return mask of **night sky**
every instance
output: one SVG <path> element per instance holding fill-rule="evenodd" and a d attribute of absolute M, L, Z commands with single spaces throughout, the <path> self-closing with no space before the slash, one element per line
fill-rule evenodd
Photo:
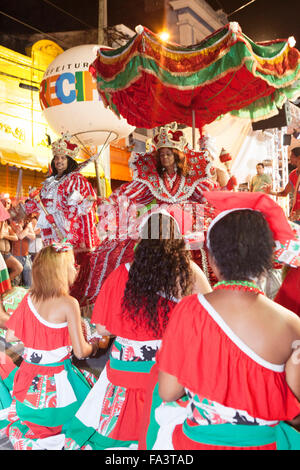
<path fill-rule="evenodd" d="M 1 0 L 0 10 L 44 32 L 50 32 L 70 30 L 96 28 L 98 23 L 98 0 L 88 0 L 84 1 L 68 0 Z M 297 39 L 297 48 L 300 48 L 300 2 L 296 0 L 256 0 L 255 2 L 229 17 L 229 20 L 239 22 L 244 33 L 254 41 L 261 41 L 279 38 L 286 38 L 292 35 Z M 107 0 L 108 8 L 108 22 L 109 26 L 122 23 L 134 29 L 135 25 L 142 24 L 157 33 L 162 26 L 164 22 L 163 0 Z M 16 34 L 20 33 L 31 35 L 34 31 L 0 14 L 0 31 Z M 250 0 L 208 0 L 209 4 L 216 10 L 221 8 L 228 14 L 245 4 Z M 78 19 L 73 18 L 56 9 L 50 4 L 54 4 L 65 10 Z"/>

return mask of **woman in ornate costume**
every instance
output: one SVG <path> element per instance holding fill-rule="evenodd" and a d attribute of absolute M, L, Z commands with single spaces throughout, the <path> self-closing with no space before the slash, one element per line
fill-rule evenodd
<path fill-rule="evenodd" d="M 81 169 L 75 159 L 78 154 L 80 149 L 78 145 L 71 142 L 71 135 L 65 134 L 52 144 L 53 158 L 51 162 L 52 174 L 45 181 L 40 191 L 33 191 L 30 195 L 31 199 L 26 204 L 26 213 L 39 212 L 39 217 L 37 226 L 41 228 L 41 235 L 45 246 L 57 241 L 60 241 L 66 238 L 68 242 L 72 244 L 75 252 L 80 251 L 92 250 L 100 243 L 95 224 L 96 195 L 91 185 L 87 180 L 80 172 Z"/>
<path fill-rule="evenodd" d="M 197 151 L 189 149 L 186 140 L 182 131 L 177 129 L 177 124 L 173 123 L 160 128 L 159 132 L 154 137 L 152 143 L 154 149 L 152 152 L 144 154 L 136 154 L 131 162 L 131 166 L 133 170 L 133 181 L 122 186 L 114 193 L 114 197 L 125 196 L 134 203 L 146 205 L 155 199 L 157 204 L 184 203 L 190 202 L 205 203 L 202 193 L 206 190 L 212 190 L 218 187 L 211 179 L 211 175 L 213 171 L 211 160 L 206 150 Z"/>
<path fill-rule="evenodd" d="M 37 255 L 33 264 L 33 286 L 5 324 L 7 329 L 6 338 L 8 342 L 21 340 L 24 346 L 23 361 L 14 376 L 12 396 L 14 401 L 1 414 L 1 419 L 7 423 L 6 433 L 15 449 L 62 449 L 64 443 L 63 426 L 73 417 L 95 382 L 94 376 L 78 369 L 71 362 L 72 351 L 80 359 L 97 353 L 98 343 L 89 344 L 84 338 L 81 323 L 81 316 L 78 302 L 69 295 L 69 289 L 76 275 L 72 245 L 65 243 L 45 247 Z"/>
<path fill-rule="evenodd" d="M 75 284 L 72 289 L 72 294 L 79 299 L 82 305 L 94 304 L 102 284 L 110 272 L 122 263 L 131 262 L 134 255 L 133 248 L 137 239 L 132 234 L 136 224 L 136 215 L 139 210 L 145 210 L 150 205 L 166 206 L 179 203 L 191 211 L 198 211 L 198 225 L 197 230 L 205 230 L 214 213 L 213 209 L 208 206 L 203 195 L 203 191 L 218 189 L 219 185 L 212 180 L 211 176 L 214 171 L 209 154 L 204 150 L 198 152 L 188 149 L 187 142 L 182 131 L 177 129 L 177 123 L 160 128 L 153 140 L 153 149 L 145 154 L 135 154 L 130 164 L 133 171 L 133 181 L 124 184 L 99 206 L 98 210 L 99 218 L 98 230 L 104 239 L 95 252 L 84 254 L 85 260 L 81 265 L 81 269 Z M 214 276 L 208 265 L 206 253 L 202 250 L 192 250 L 193 258 L 205 272 L 207 277 Z"/>
<path fill-rule="evenodd" d="M 182 227 L 181 220 L 177 221 L 181 212 L 180 208 L 172 217 L 166 210 L 158 210 L 150 215 L 146 214 L 140 228 L 140 238 L 136 248 L 133 262 L 121 265 L 108 276 L 97 298 L 91 321 L 96 324 L 99 334 L 111 334 L 116 336 L 107 365 L 87 398 L 71 423 L 66 434 L 67 438 L 66 449 L 80 448 L 105 449 L 115 447 L 127 447 L 136 448 L 139 437 L 139 431 L 150 370 L 155 363 L 155 354 L 160 346 L 163 333 L 174 308 L 179 299 L 193 292 L 205 293 L 211 290 L 208 282 L 203 273 L 192 261 L 181 234 Z"/>
<path fill-rule="evenodd" d="M 194 295 L 186 297 L 175 307 L 163 338 L 162 347 L 157 356 L 159 372 L 159 389 L 155 396 L 164 401 L 154 415 L 148 410 L 148 426 L 146 434 L 152 445 L 148 448 L 146 438 L 140 448 L 165 449 L 213 450 L 224 449 L 300 449 L 300 434 L 293 426 L 297 425 L 296 417 L 300 415 L 299 352 L 300 320 L 296 315 L 264 296 L 253 280 L 271 266 L 275 239 L 283 243 L 295 237 L 282 209 L 267 195 L 259 193 L 206 192 L 203 196 L 220 211 L 209 227 L 207 239 L 212 266 L 219 280 L 212 292 L 204 295 Z M 176 416 L 169 404 L 186 394 L 189 403 L 188 407 Z"/>

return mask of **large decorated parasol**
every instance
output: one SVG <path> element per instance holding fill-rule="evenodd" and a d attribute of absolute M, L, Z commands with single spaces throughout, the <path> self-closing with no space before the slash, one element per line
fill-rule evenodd
<path fill-rule="evenodd" d="M 229 112 L 237 116 L 250 118 L 253 122 L 276 115 L 286 100 L 292 100 L 300 95 L 300 52 L 294 47 L 291 39 L 255 43 L 243 34 L 238 23 L 230 23 L 203 40 L 200 44 L 184 48 L 175 44 L 163 42 L 159 37 L 144 27 L 140 26 L 136 28 L 137 34 L 123 47 L 116 49 L 100 48 L 96 59 L 90 67 L 90 71 L 97 79 L 98 90 L 106 106 L 127 119 L 128 123 L 139 128 L 152 128 L 176 121 L 187 126 L 200 128 Z"/>

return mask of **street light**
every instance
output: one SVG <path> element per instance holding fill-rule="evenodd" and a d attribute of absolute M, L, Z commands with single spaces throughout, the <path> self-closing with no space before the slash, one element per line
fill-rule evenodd
<path fill-rule="evenodd" d="M 170 35 L 167 31 L 163 31 L 159 33 L 158 32 L 158 36 L 159 36 L 161 40 L 165 42 L 169 40 Z"/>

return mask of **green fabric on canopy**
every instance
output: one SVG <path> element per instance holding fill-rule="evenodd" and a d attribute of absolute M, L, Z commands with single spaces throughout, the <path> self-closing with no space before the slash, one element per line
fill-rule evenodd
<path fill-rule="evenodd" d="M 262 43 L 255 43 L 242 33 L 240 26 L 236 23 L 230 23 L 203 40 L 200 44 L 186 48 L 173 44 L 164 42 L 156 35 L 144 27 L 137 27 L 138 33 L 124 46 L 113 50 L 102 47 L 90 68 L 91 73 L 97 78 L 98 90 L 105 104 L 118 114 L 126 118 L 128 123 L 139 128 L 153 128 L 175 121 L 179 123 L 200 128 L 229 112 L 237 116 L 255 121 L 268 118 L 276 114 L 286 100 L 292 100 L 300 96 L 300 52 L 292 46 L 290 40 L 275 40 Z"/>

